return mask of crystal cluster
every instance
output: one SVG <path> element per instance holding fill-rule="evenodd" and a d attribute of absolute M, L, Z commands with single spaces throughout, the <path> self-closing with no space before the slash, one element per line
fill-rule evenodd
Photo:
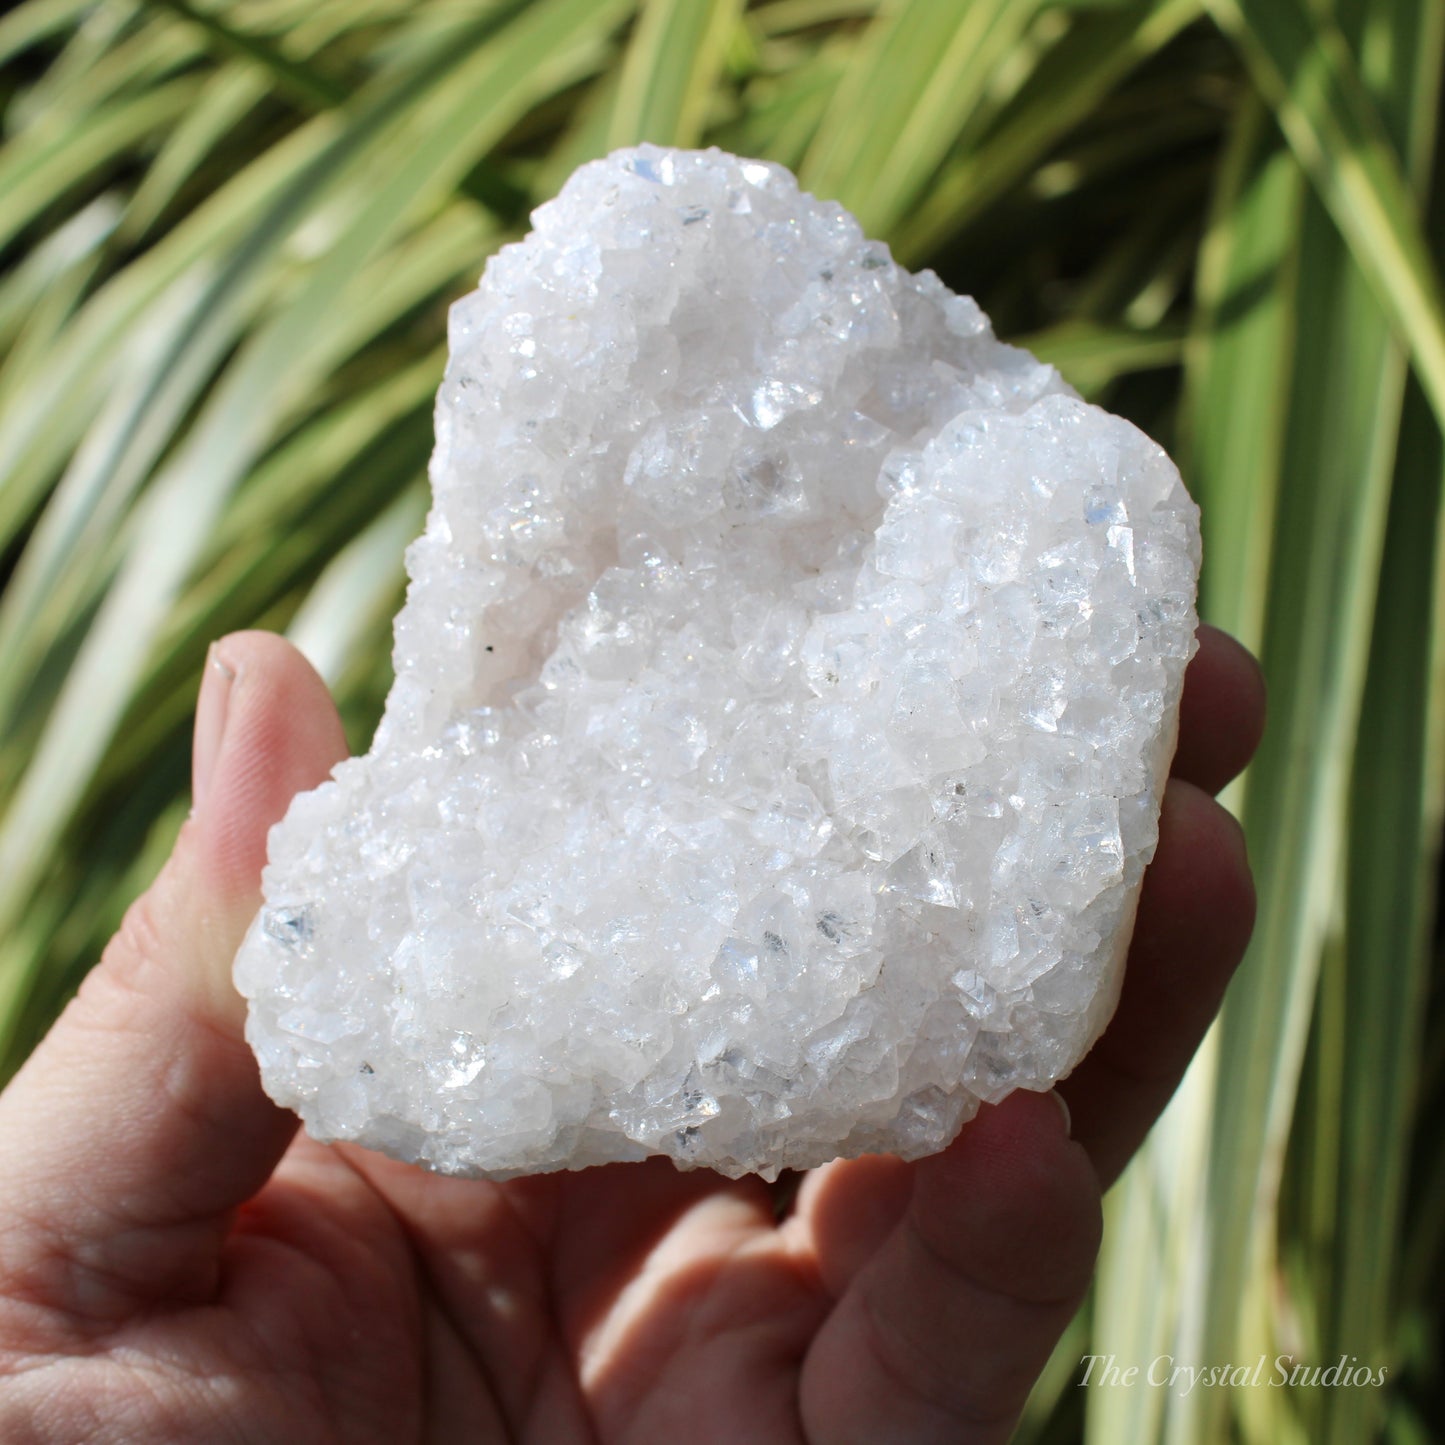
<path fill-rule="evenodd" d="M 982 1101 L 1049 1086 L 1083 1055 L 1112 1012 L 1142 872 L 1151 853 L 1195 619 L 1197 515 L 1166 455 L 1132 426 L 1080 401 L 1052 368 L 996 340 L 976 303 L 900 266 L 840 206 L 811 198 L 777 165 L 645 146 L 583 167 L 450 314 L 450 361 L 437 403 L 432 514 L 408 556 L 411 587 L 395 631 L 396 681 L 372 750 L 296 801 L 271 836 L 264 905 L 235 963 L 266 1088 L 322 1139 L 346 1138 L 449 1172 L 497 1177 L 662 1154 L 737 1176 L 879 1150 L 914 1157 L 942 1148 Z"/>

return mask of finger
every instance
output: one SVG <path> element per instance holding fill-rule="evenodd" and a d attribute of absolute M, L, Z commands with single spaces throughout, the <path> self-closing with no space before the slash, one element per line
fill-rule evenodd
<path fill-rule="evenodd" d="M 1159 850 L 1146 875 L 1119 1005 L 1106 1031 L 1072 1076 L 1057 1086 L 1072 1112 L 1075 1137 L 1087 1148 L 1106 1188 L 1118 1175 L 1172 1095 L 1218 1008 L 1231 975 L 1242 957 L 1253 925 L 1255 901 L 1242 831 L 1229 813 L 1199 788 L 1175 778 L 1168 784 L 1161 813 Z"/>
<path fill-rule="evenodd" d="M 1102 1226 L 1097 1180 L 1084 1149 L 1069 1139 L 1064 1113 L 1049 1096 L 1020 1092 L 981 1113 L 946 1151 L 913 1166 L 913 1191 L 905 1213 L 874 1258 L 858 1271 L 807 1355 L 799 1389 L 805 1437 L 834 1445 L 891 1440 L 917 1445 L 974 1445 L 1006 1441 L 1031 1386 L 1082 1297 L 1092 1272 Z"/>
<path fill-rule="evenodd" d="M 834 1298 L 840 1298 L 861 1268 L 874 1258 L 904 1216 L 913 1193 L 914 1166 L 892 1155 L 875 1154 L 835 1161 L 807 1172 L 801 1183 L 792 1213 L 780 1228 L 810 1249 L 816 1259 L 821 1283 Z"/>
<path fill-rule="evenodd" d="M 0 1100 L 0 1156 L 25 1161 L 0 1177 L 0 1215 L 16 1222 L 0 1260 L 0 1283 L 81 1319 L 113 1319 L 146 1298 L 207 1298 L 229 1210 L 260 1188 L 294 1129 L 295 1120 L 266 1100 L 242 1033 L 244 1006 L 230 983 L 231 958 L 256 907 L 267 832 L 298 790 L 316 785 L 346 750 L 337 715 L 322 682 L 295 649 L 268 633 L 241 633 L 217 643 L 207 663 L 198 710 L 195 752 L 196 806 L 170 858 L 70 1005 Z"/>
<path fill-rule="evenodd" d="M 1179 740 L 1172 767 L 1173 775 L 1215 794 L 1243 770 L 1259 743 L 1265 719 L 1265 686 L 1262 671 L 1253 656 L 1229 634 L 1206 624 L 1198 629 L 1199 648 L 1187 671 L 1180 710 Z"/>

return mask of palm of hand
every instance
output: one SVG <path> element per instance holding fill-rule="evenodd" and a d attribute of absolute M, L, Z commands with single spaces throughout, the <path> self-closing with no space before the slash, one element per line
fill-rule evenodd
<path fill-rule="evenodd" d="M 495 1184 L 439 1178 L 352 1147 L 314 1144 L 260 1095 L 225 969 L 253 905 L 266 825 L 338 756 L 340 732 L 318 681 L 283 643 L 254 634 L 228 640 L 231 698 L 214 778 L 173 860 L 60 1023 L 0 1101 L 0 1156 L 28 1166 L 0 1169 L 0 1433 L 7 1440 L 403 1441 L 694 1442 L 1002 1441 L 1087 1283 L 1099 1235 L 1099 1199 L 1173 1091 L 1247 939 L 1253 903 L 1235 826 L 1208 795 L 1243 765 L 1257 737 L 1262 699 L 1243 653 L 1209 633 L 1186 690 L 1180 749 L 1141 906 L 1124 997 L 1105 1037 L 1064 1086 L 1074 1130 L 1050 1098 L 1022 1093 L 983 1113 L 945 1153 L 912 1165 L 874 1156 L 811 1172 L 781 1223 L 766 1184 L 676 1172 L 663 1160 Z M 204 693 L 197 756 L 206 754 Z"/>
<path fill-rule="evenodd" d="M 128 1440 L 282 1441 L 534 1440 L 554 1445 L 575 1441 L 795 1441 L 848 1439 L 846 1413 L 858 1381 L 878 1374 L 890 1407 L 917 1419 L 911 1439 L 955 1439 L 960 1419 L 980 1428 L 977 1438 L 1005 1438 L 1020 1396 L 1087 1279 L 1097 1232 L 1097 1189 L 1082 1148 L 1065 1140 L 1061 1113 L 1031 1097 L 1000 1136 L 1034 1134 L 1036 1148 L 1063 1153 L 1061 1178 L 1040 1161 L 1023 1185 L 1025 1213 L 993 1224 L 1019 1236 L 1053 1231 L 1037 1297 L 994 1292 L 989 1280 L 969 1277 L 968 1252 L 943 1239 L 935 1250 L 901 1219 L 915 1184 L 913 1167 L 877 1158 L 830 1166 L 806 1178 L 792 1215 L 776 1224 L 772 1191 L 755 1178 L 731 1183 L 705 1172 L 682 1176 L 661 1160 L 499 1184 L 436 1178 L 359 1149 L 296 1140 L 267 1186 L 235 1218 L 211 1278 L 172 1279 L 167 1306 L 113 1319 L 102 1330 L 53 1341 L 49 1357 L 73 1375 L 68 1390 Z M 934 1311 L 940 1282 L 959 1297 L 982 1292 L 980 1349 L 1001 1307 L 1032 1312 L 1024 1360 L 1013 1367 L 935 1377 L 927 1350 L 911 1350 L 908 1331 Z M 909 1318 L 891 1320 L 887 1296 L 907 1292 Z M 933 1278 L 907 1279 L 913 1251 Z M 992 1206 L 975 1210 L 986 1229 Z"/>
<path fill-rule="evenodd" d="M 302 1144 L 244 1218 L 231 1246 L 233 1275 L 198 1367 L 208 1374 L 246 1376 L 254 1439 L 533 1441 L 737 1439 L 784 1442 L 802 1439 L 797 1407 L 799 1364 L 827 1306 L 816 1273 L 772 1225 L 770 1195 L 755 1180 L 732 1186 L 705 1175 L 681 1176 L 660 1162 L 498 1185 L 427 1177 L 358 1151 Z M 194 1438 L 219 1438 L 228 1407 L 223 1398 Z"/>

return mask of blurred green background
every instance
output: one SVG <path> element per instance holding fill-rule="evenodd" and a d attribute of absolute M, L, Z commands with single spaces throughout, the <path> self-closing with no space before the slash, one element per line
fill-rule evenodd
<path fill-rule="evenodd" d="M 224 631 L 253 624 L 289 631 L 336 689 L 354 746 L 364 746 L 389 681 L 389 622 L 402 594 L 401 550 L 424 518 L 432 396 L 443 367 L 445 310 L 578 162 L 642 138 L 771 156 L 848 205 L 911 266 L 931 265 L 1092 398 L 1130 416 L 1173 451 L 1205 513 L 1204 613 L 1262 654 L 1271 684 L 1272 728 L 1256 764 L 1227 799 L 1245 820 L 1262 892 L 1257 940 L 1218 1025 L 1148 1148 L 1108 1200 L 1108 1237 L 1095 1290 L 1033 1397 L 1020 1440 L 1109 1442 L 1413 1442 L 1445 1437 L 1440 1340 L 1445 1224 L 1445 1033 L 1433 927 L 1442 776 L 1439 553 L 1445 330 L 1438 265 L 1445 215 L 1440 149 L 1443 0 L 383 0 L 26 0 L 0 20 L 0 1079 L 16 1068 L 165 854 L 188 805 L 190 714 L 206 644 Z M 1077 1389 L 1084 1354 L 1252 1366 L 1262 1356 L 1388 1368 L 1384 1388 Z"/>

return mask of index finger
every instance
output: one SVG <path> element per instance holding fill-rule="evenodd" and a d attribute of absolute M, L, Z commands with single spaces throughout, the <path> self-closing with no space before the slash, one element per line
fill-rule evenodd
<path fill-rule="evenodd" d="M 1265 685 L 1262 670 L 1250 652 L 1229 634 L 1207 623 L 1198 628 L 1199 648 L 1186 673 L 1180 712 L 1179 739 L 1171 774 L 1210 793 L 1217 793 L 1242 771 L 1258 745 L 1264 727 Z"/>

